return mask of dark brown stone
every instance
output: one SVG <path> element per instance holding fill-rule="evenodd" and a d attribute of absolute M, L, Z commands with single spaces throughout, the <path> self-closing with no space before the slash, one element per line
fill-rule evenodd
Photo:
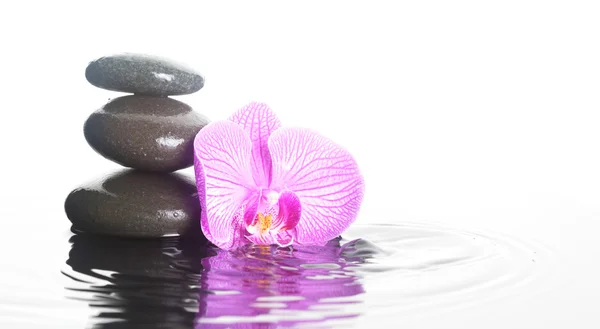
<path fill-rule="evenodd" d="M 192 235 L 197 234 L 201 236 L 200 222 L 200 207 L 196 187 L 193 179 L 178 173 L 153 173 L 134 170 L 124 170 L 73 190 L 67 197 L 65 203 L 65 212 L 73 225 L 72 231 L 126 237 L 136 237 L 149 238 L 179 235 Z"/>
<path fill-rule="evenodd" d="M 90 146 L 101 155 L 126 167 L 149 171 L 160 171 L 165 172 L 174 171 L 188 167 L 193 164 L 193 143 L 195 136 L 209 121 L 206 117 L 194 111 L 185 103 L 166 97 L 140 96 L 125 96 L 114 99 L 90 115 L 84 126 L 84 135 Z"/>
<path fill-rule="evenodd" d="M 204 77 L 193 69 L 183 64 L 161 57 L 149 55 L 130 53 L 123 53 L 99 58 L 89 63 L 85 73 L 86 79 L 94 86 L 108 90 L 146 95 L 162 96 L 191 94 L 201 89 L 204 84 Z"/>

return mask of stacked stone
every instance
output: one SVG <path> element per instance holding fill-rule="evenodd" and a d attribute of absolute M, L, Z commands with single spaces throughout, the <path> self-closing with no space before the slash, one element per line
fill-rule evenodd
<path fill-rule="evenodd" d="M 126 53 L 99 58 L 88 65 L 85 74 L 87 80 L 94 86 L 109 90 L 134 94 L 113 99 L 89 116 L 84 125 L 84 135 L 89 145 L 103 157 L 130 169 L 122 170 L 71 191 L 65 202 L 65 211 L 72 224 L 72 231 L 127 237 L 158 237 L 199 233 L 200 207 L 193 178 L 173 172 L 193 165 L 193 143 L 195 135 L 210 121 L 206 117 L 196 112 L 189 105 L 168 96 L 193 94 L 204 86 L 204 77 L 189 67 L 165 58 L 147 55 Z"/>

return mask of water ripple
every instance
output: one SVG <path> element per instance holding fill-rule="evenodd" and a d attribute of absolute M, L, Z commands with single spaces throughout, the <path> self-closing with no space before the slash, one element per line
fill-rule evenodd
<path fill-rule="evenodd" d="M 280 248 L 257 246 L 249 246 L 230 252 L 216 249 L 207 244 L 171 238 L 150 241 L 113 239 L 76 235 L 71 238 L 72 247 L 64 271 L 69 298 L 88 304 L 96 313 L 90 320 L 92 328 L 254 328 L 291 327 L 341 322 L 346 327 L 363 314 L 392 313 L 401 316 L 421 312 L 429 314 L 505 296 L 509 296 L 521 286 L 541 277 L 551 262 L 550 254 L 539 246 L 503 236 L 468 232 L 417 224 L 355 226 L 344 236 L 322 247 Z"/>

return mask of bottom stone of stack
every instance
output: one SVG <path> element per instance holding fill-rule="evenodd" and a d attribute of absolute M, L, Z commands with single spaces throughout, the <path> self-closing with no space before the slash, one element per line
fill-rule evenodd
<path fill-rule="evenodd" d="M 86 233 L 125 237 L 150 238 L 181 235 L 186 236 L 202 235 L 200 227 L 200 206 L 196 187 L 192 178 L 179 173 L 156 173 L 133 170 L 122 170 L 75 189 L 68 196 L 65 201 L 65 211 L 68 218 L 72 223 L 72 231 L 76 233 Z"/>

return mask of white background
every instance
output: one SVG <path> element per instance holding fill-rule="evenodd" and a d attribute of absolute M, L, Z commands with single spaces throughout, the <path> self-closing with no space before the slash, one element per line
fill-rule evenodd
<path fill-rule="evenodd" d="M 178 97 L 213 120 L 222 119 L 251 100 L 267 102 L 279 115 L 284 125 L 307 126 L 345 146 L 356 157 L 365 177 L 367 191 L 358 223 L 436 222 L 468 229 L 485 228 L 544 243 L 561 255 L 562 283 L 522 305 L 503 304 L 497 309 L 467 310 L 422 322 L 421 326 L 540 328 L 559 327 L 595 328 L 597 310 L 600 201 L 600 9 L 597 1 L 304 1 L 196 1 L 192 2 L 74 1 L 5 2 L 0 5 L 0 130 L 2 139 L 0 168 L 2 231 L 9 237 L 2 242 L 6 268 L 20 261 L 22 253 L 36 255 L 41 247 L 47 251 L 39 260 L 41 267 L 63 260 L 69 246 L 61 246 L 55 254 L 51 241 L 66 238 L 69 225 L 61 206 L 71 188 L 118 166 L 98 156 L 84 141 L 82 127 L 88 115 L 118 93 L 96 89 L 87 83 L 83 73 L 88 62 L 103 55 L 126 51 L 164 55 L 192 65 L 206 76 L 206 86 L 196 94 Z M 34 243 L 21 243 L 21 231 L 43 236 Z"/>

